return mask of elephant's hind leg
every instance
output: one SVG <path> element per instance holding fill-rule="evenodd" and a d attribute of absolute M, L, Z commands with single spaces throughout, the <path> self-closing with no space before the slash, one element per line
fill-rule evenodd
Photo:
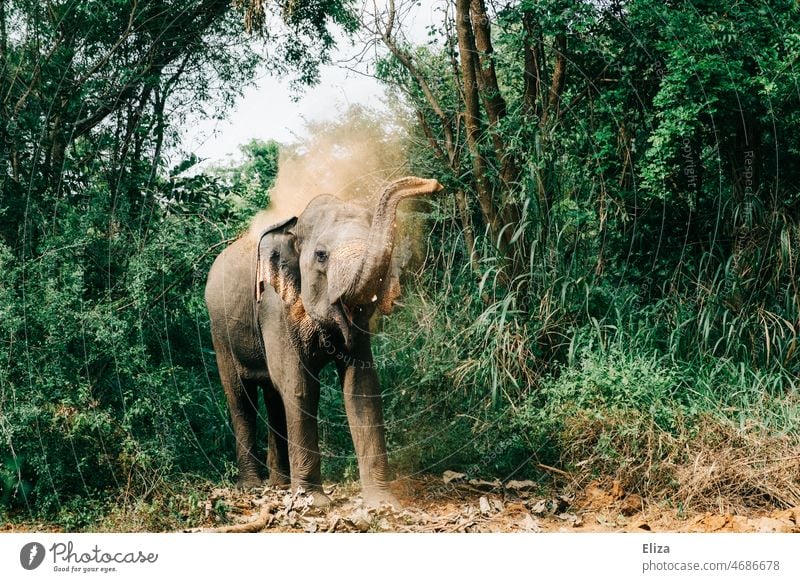
<path fill-rule="evenodd" d="M 269 484 L 278 487 L 288 487 L 290 483 L 290 467 L 285 409 L 281 397 L 275 388 L 270 383 L 262 385 L 268 417 L 268 439 L 267 464 L 269 471 Z"/>
<path fill-rule="evenodd" d="M 261 485 L 261 469 L 263 465 L 258 458 L 256 443 L 257 425 L 258 386 L 255 382 L 241 378 L 229 356 L 224 352 L 218 351 L 218 366 L 230 413 L 236 444 L 236 454 L 239 473 L 237 485 L 242 488 L 253 488 Z"/>

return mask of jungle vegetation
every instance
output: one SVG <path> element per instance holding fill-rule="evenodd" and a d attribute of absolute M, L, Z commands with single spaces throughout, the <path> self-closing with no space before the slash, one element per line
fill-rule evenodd
<path fill-rule="evenodd" d="M 373 49 L 362 56 L 387 88 L 389 112 L 354 111 L 342 121 L 402 132 L 406 173 L 439 178 L 448 194 L 425 208 L 424 261 L 406 275 L 402 308 L 382 323 L 376 342 L 393 464 L 400 475 L 456 469 L 480 478 L 533 478 L 545 485 L 577 487 L 596 479 L 615 479 L 649 499 L 682 508 L 800 506 L 800 357 L 800 8 L 793 0 L 454 0 L 441 3 L 442 16 L 423 45 L 407 41 L 402 18 L 408 7 L 390 2 L 376 13 L 349 0 L 276 2 L 213 0 L 3 0 L 0 4 L 0 520 L 46 520 L 68 529 L 107 527 L 120 513 L 138 521 L 124 528 L 163 529 L 191 522 L 199 511 L 197 488 L 233 480 L 233 440 L 211 345 L 202 289 L 211 260 L 268 201 L 279 166 L 279 144 L 256 141 L 243 146 L 240 166 L 190 171 L 198 159 L 170 160 L 182 123 L 201 113 L 222 117 L 260 67 L 313 85 L 340 32 Z M 357 469 L 333 373 L 322 402 L 323 467 L 329 479 L 354 478 Z M 252 48 L 255 41 L 270 47 L 267 60 Z"/>

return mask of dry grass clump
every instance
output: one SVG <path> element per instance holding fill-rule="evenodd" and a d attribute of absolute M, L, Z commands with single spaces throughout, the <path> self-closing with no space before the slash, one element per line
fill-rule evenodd
<path fill-rule="evenodd" d="M 596 414 L 583 410 L 565 419 L 564 429 L 557 437 L 563 446 L 559 465 L 572 468 L 573 480 L 572 486 L 581 491 L 598 478 L 612 478 L 620 483 L 625 490 L 639 493 L 646 498 L 655 499 L 671 498 L 675 494 L 676 472 L 686 459 L 683 445 L 688 439 L 660 429 L 651 418 L 637 411 L 618 411 L 614 414 Z"/>
<path fill-rule="evenodd" d="M 677 433 L 664 430 L 645 414 L 633 411 L 620 411 L 619 415 L 580 413 L 566 420 L 557 438 L 563 446 L 561 453 L 562 466 L 570 467 L 573 478 L 572 486 L 581 491 L 597 477 L 615 479 L 628 491 L 636 492 L 652 502 L 668 501 L 687 511 L 709 511 L 744 514 L 754 510 L 784 509 L 800 506 L 800 442 L 795 434 L 770 435 L 761 430 L 740 429 L 729 420 L 708 414 L 694 421 L 690 429 L 680 429 Z"/>
<path fill-rule="evenodd" d="M 768 435 L 756 430 L 739 430 L 730 423 L 710 419 L 701 425 L 695 438 L 686 443 L 686 462 L 676 470 L 677 487 L 676 497 L 684 501 L 686 505 L 694 508 L 734 512 L 741 512 L 747 509 L 789 508 L 800 506 L 800 444 L 795 435 Z"/>

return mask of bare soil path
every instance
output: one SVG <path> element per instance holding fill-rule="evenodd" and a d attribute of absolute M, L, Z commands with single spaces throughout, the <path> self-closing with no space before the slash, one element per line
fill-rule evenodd
<path fill-rule="evenodd" d="M 596 481 L 576 495 L 542 495 L 539 485 L 528 481 L 491 482 L 465 479 L 463 475 L 446 471 L 442 477 L 402 479 L 393 487 L 404 508 L 399 512 L 387 507 L 377 510 L 368 510 L 362 505 L 355 485 L 325 487 L 334 504 L 324 512 L 310 506 L 308 496 L 270 488 L 249 492 L 232 489 L 215 489 L 207 500 L 203 526 L 185 531 L 268 532 L 661 532 L 800 532 L 800 508 L 754 512 L 747 514 L 715 513 L 679 514 L 675 509 L 644 502 L 638 495 L 627 493 L 612 480 L 606 486 Z"/>

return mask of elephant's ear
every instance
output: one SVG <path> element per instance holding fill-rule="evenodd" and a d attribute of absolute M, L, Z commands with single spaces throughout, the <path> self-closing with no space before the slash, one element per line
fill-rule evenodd
<path fill-rule="evenodd" d="M 297 217 L 293 217 L 269 227 L 260 233 L 258 240 L 256 263 L 256 301 L 260 302 L 267 285 L 271 285 L 285 303 L 292 304 L 296 300 L 300 292 L 299 254 L 296 247 L 296 238 L 292 229 L 297 221 Z"/>

